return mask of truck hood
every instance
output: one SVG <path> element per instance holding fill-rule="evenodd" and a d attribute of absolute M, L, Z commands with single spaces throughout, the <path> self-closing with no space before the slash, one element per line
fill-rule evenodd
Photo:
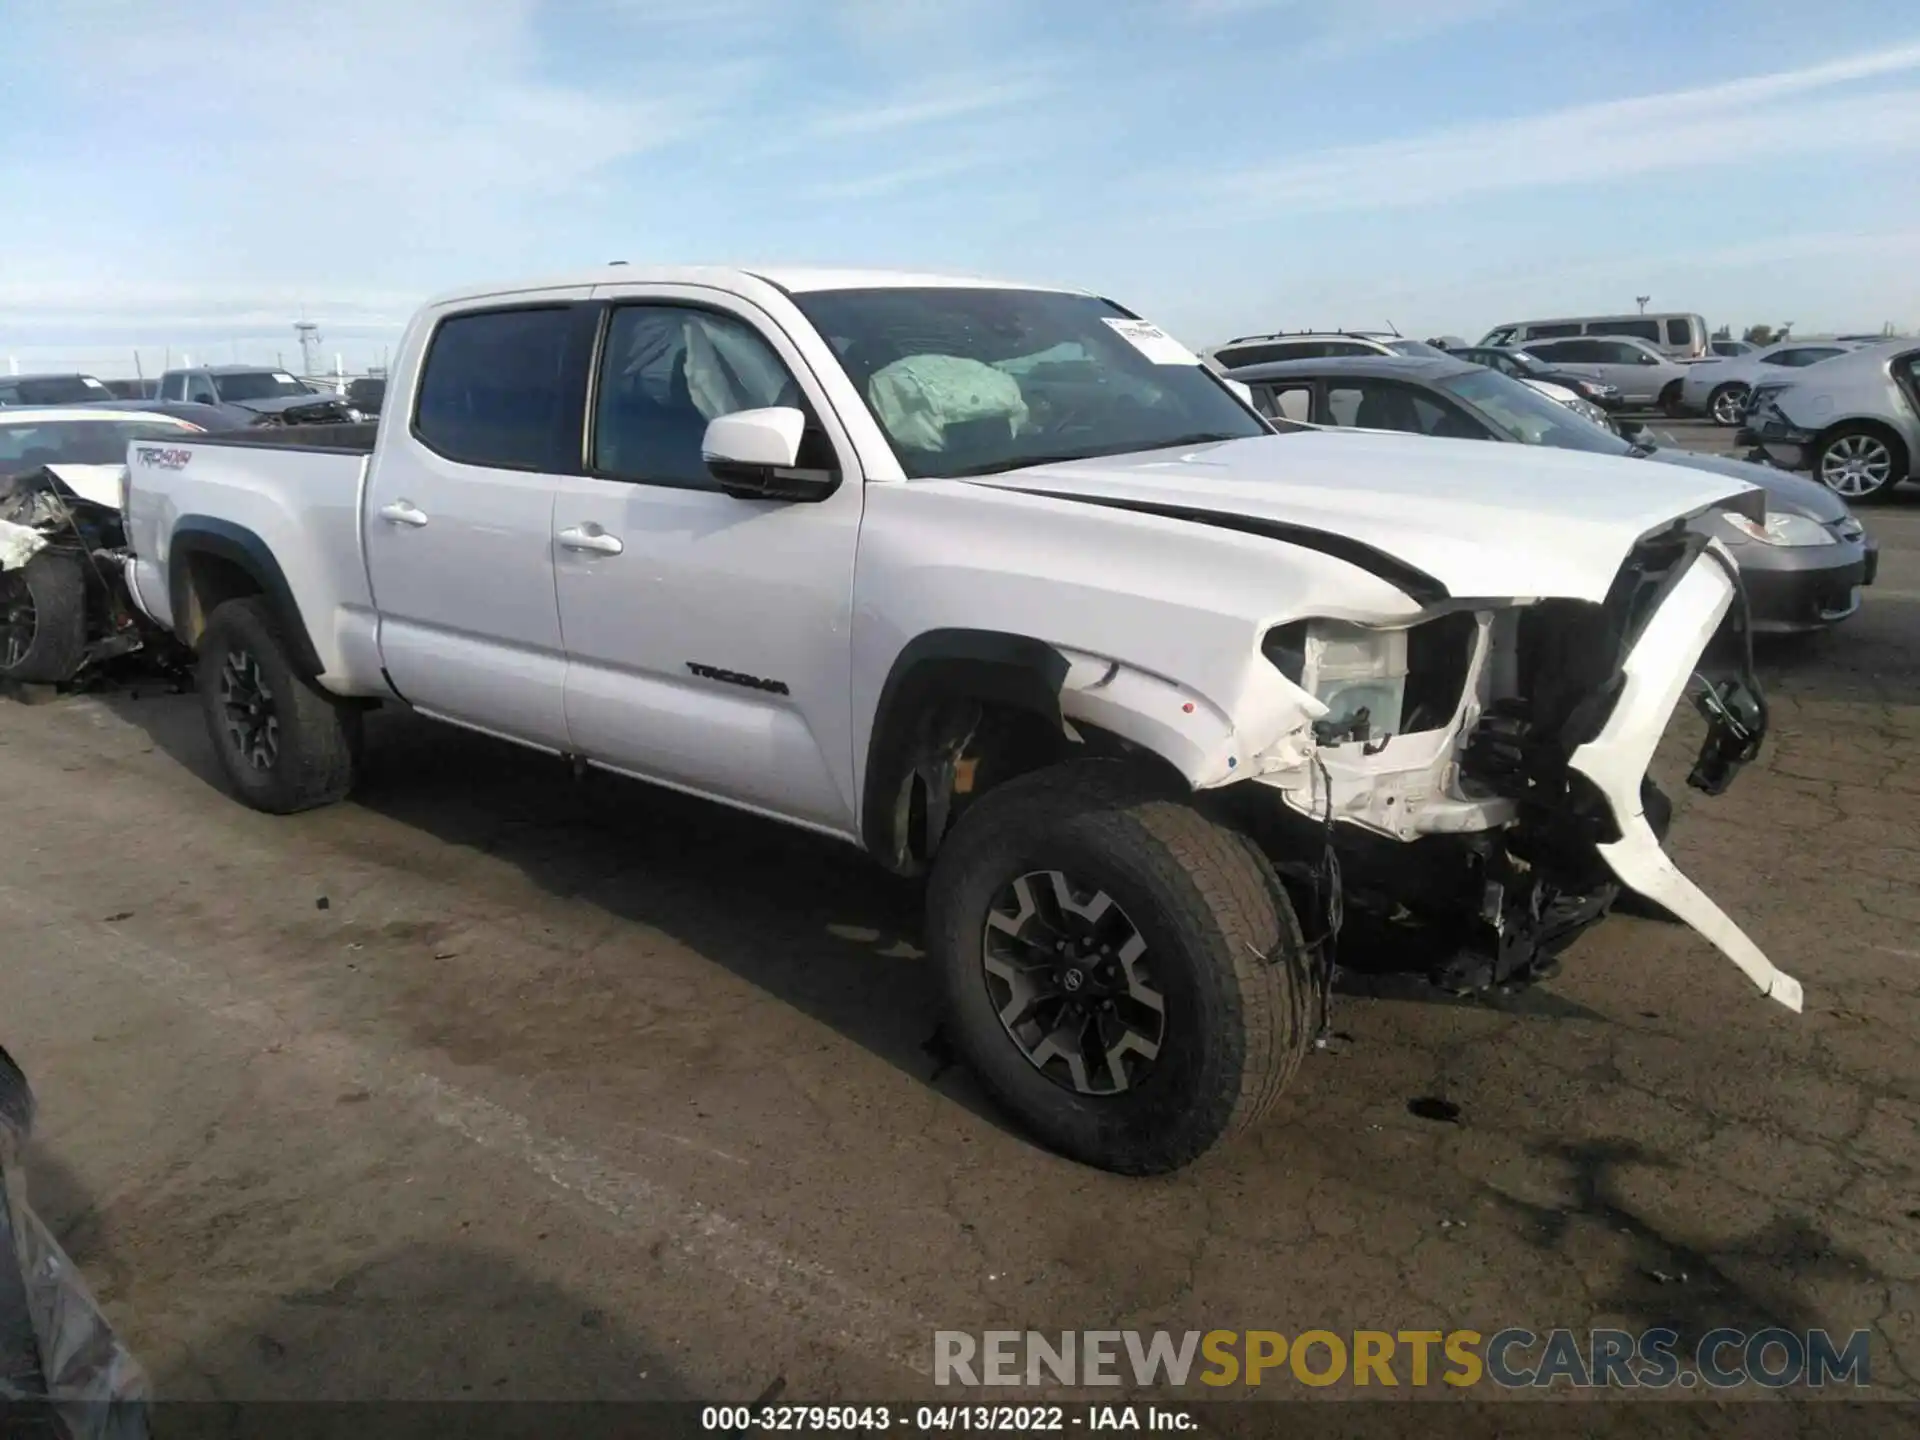
<path fill-rule="evenodd" d="M 1456 598 L 1566 598 L 1601 601 L 1633 545 L 1647 533 L 1727 501 L 1760 518 L 1765 494 L 1744 481 L 1708 472 L 1550 448 L 1351 431 L 1317 430 L 1047 464 L 970 479 L 972 484 L 1168 516 L 1181 521 L 1272 533 L 1278 540 L 1314 545 L 1386 574 L 1365 555 L 1396 561 Z"/>

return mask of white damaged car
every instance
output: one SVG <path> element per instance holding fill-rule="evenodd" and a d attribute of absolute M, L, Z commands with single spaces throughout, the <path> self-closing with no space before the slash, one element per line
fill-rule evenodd
<path fill-rule="evenodd" d="M 886 273 L 616 267 L 546 282 L 478 288 L 431 302 L 403 337 L 376 437 L 271 445 L 247 434 L 130 447 L 129 521 L 133 598 L 195 651 L 210 743 L 241 800 L 283 814 L 347 797 L 360 767 L 362 712 L 381 702 L 820 832 L 927 886 L 926 940 L 956 1045 L 1004 1104 L 1046 1142 L 1089 1163 L 1136 1174 L 1180 1167 L 1265 1113 L 1314 1040 L 1337 950 L 1401 936 L 1456 986 L 1534 979 L 1628 887 L 1691 924 L 1764 994 L 1798 1010 L 1801 989 L 1666 857 L 1648 759 L 1688 690 L 1709 723 L 1691 782 L 1716 794 L 1759 748 L 1767 716 L 1750 668 L 1744 597 L 1731 556 L 1687 520 L 1717 506 L 1764 518 L 1763 492 L 1729 477 L 1577 453 L 1386 435 L 1279 433 L 1182 345 L 1112 302 L 1079 292 Z M 751 905 L 758 859 L 744 856 L 715 893 Z"/>
<path fill-rule="evenodd" d="M 123 537 L 121 511 L 127 446 L 135 439 L 167 440 L 202 434 L 202 427 L 173 417 L 76 406 L 0 408 L 0 680 L 47 684 L 68 682 L 89 664 L 139 648 L 142 638 L 138 614 L 126 604 L 119 583 Z"/>

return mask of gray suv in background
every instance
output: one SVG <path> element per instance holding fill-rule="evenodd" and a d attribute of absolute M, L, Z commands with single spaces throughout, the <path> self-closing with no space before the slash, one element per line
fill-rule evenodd
<path fill-rule="evenodd" d="M 1689 367 L 1671 359 L 1646 342 L 1632 337 L 1584 337 L 1528 342 L 1526 350 L 1555 369 L 1617 388 L 1621 407 L 1646 408 L 1658 406 L 1672 413 L 1677 409 L 1682 384 Z"/>
<path fill-rule="evenodd" d="M 1738 440 L 1759 446 L 1771 460 L 1790 468 L 1809 467 L 1814 478 L 1850 501 L 1878 497 L 1905 480 L 1920 479 L 1920 342 L 1910 338 L 1864 348 L 1823 361 L 1788 379 L 1765 381 L 1754 385 Z"/>

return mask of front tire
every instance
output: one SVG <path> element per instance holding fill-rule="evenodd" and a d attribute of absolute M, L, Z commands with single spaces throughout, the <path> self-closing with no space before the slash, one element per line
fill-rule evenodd
<path fill-rule="evenodd" d="M 323 691 L 291 662 L 278 617 L 263 599 L 252 597 L 223 602 L 210 617 L 198 648 L 197 686 L 210 737 L 232 790 L 247 804 L 266 813 L 287 814 L 339 801 L 349 795 L 358 776 L 362 731 L 361 712 Z"/>
<path fill-rule="evenodd" d="M 1749 387 L 1736 383 L 1721 386 L 1712 392 L 1708 404 L 1708 414 L 1715 424 L 1725 427 L 1737 426 L 1743 417 L 1749 394 Z"/>
<path fill-rule="evenodd" d="M 1173 1171 L 1256 1123 L 1285 1088 L 1309 1043 L 1314 986 L 1297 919 L 1270 866 L 1248 839 L 1216 824 L 1119 761 L 1066 763 L 1010 782 L 985 796 L 961 820 L 939 851 L 928 893 L 929 950 L 940 969 L 952 1039 L 990 1093 L 1042 1141 L 1076 1160 L 1123 1174 Z"/>
<path fill-rule="evenodd" d="M 43 550 L 30 557 L 24 566 L 0 572 L 0 678 L 26 684 L 59 684 L 71 679 L 80 670 L 86 651 L 86 580 L 80 555 L 63 551 Z"/>
<path fill-rule="evenodd" d="M 1685 409 L 1682 398 L 1683 392 L 1683 382 L 1678 379 L 1667 384 L 1660 393 L 1657 402 L 1658 407 L 1668 419 L 1685 419 Z"/>

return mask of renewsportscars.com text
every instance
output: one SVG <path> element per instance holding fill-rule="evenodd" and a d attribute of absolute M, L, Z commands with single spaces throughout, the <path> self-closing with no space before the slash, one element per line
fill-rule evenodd
<path fill-rule="evenodd" d="M 1772 1388 L 1870 1385 L 1870 1333 L 1862 1329 L 1838 1338 L 1826 1331 L 1715 1329 L 1688 1343 L 1673 1329 L 1532 1332 L 1516 1326 L 1487 1334 L 1470 1330 L 1307 1330 L 1290 1336 L 1276 1331 L 935 1332 L 933 1360 L 935 1384 L 966 1386 L 1188 1386 L 1335 1385 L 1417 1388 L 1431 1385 L 1601 1388 L 1734 1387 L 1750 1383 Z"/>

